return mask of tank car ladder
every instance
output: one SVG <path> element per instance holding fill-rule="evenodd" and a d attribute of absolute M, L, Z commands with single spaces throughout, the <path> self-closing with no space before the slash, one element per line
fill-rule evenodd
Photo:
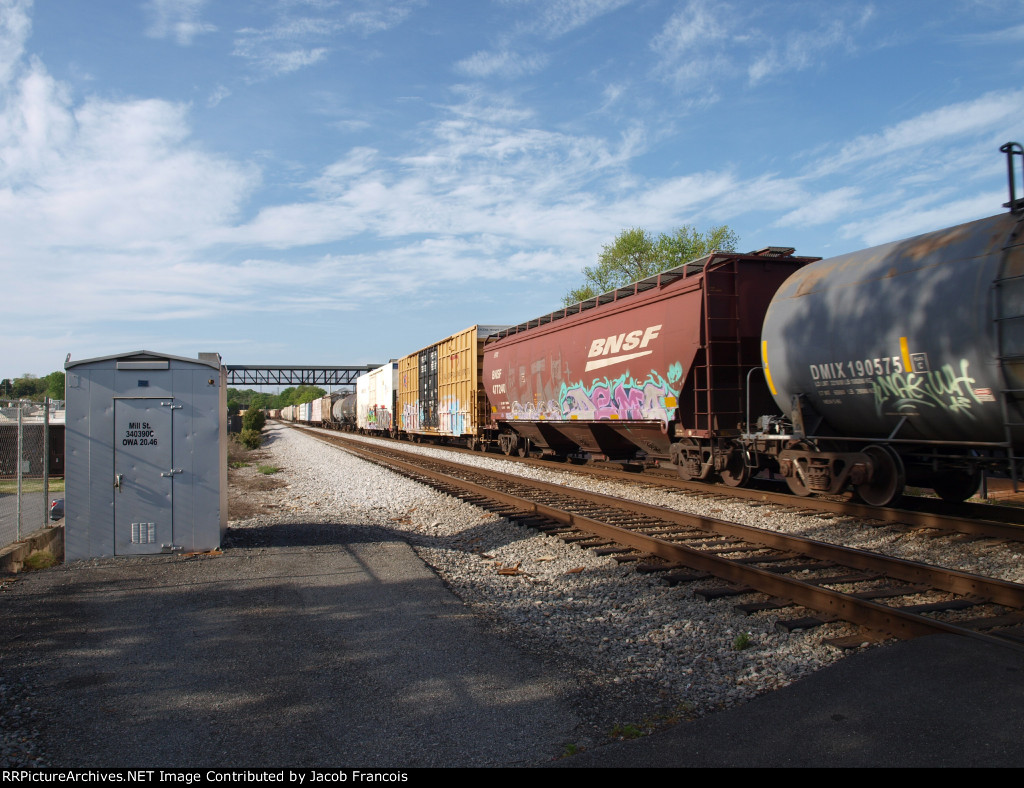
<path fill-rule="evenodd" d="M 1024 274 L 1002 275 L 993 282 L 993 319 L 996 325 L 996 346 L 998 350 L 997 359 L 1001 370 L 1005 370 L 1007 363 L 1024 363 L 1024 343 L 1015 344 L 1011 340 L 1011 353 L 1005 353 L 1010 334 L 1021 336 L 1021 330 L 1013 331 L 1007 327 L 1024 325 L 1024 307 L 1018 306 L 1004 313 L 1004 307 L 1009 304 L 1018 305 L 1024 304 Z M 1003 205 L 1019 218 L 1003 252 L 1024 242 L 1024 197 L 1018 197 L 1016 191 L 1017 178 L 1014 163 L 1015 156 L 1024 159 L 1024 146 L 1015 142 L 1009 142 L 1000 147 L 1000 151 L 1006 154 L 1010 200 Z M 1024 429 L 1024 422 L 1010 420 L 1011 406 L 1016 405 L 1019 413 L 1024 401 L 1024 389 L 1003 388 L 1000 399 L 1005 432 L 1007 457 L 1010 468 L 1014 492 L 1018 492 L 1020 476 L 1018 462 L 1024 458 L 1016 456 L 1013 449 L 1015 429 Z"/>

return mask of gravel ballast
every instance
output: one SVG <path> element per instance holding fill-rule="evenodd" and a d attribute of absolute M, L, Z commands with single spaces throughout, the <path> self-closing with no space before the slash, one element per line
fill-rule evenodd
<path fill-rule="evenodd" d="M 849 631 L 841 624 L 788 635 L 775 632 L 771 615 L 744 616 L 734 611 L 735 600 L 704 602 L 684 586 L 670 587 L 655 576 L 642 574 L 626 565 L 519 526 L 288 429 L 277 426 L 269 449 L 291 484 L 278 492 L 281 505 L 291 515 L 355 511 L 401 534 L 462 600 L 508 635 L 543 653 L 556 653 L 579 665 L 587 665 L 592 688 L 610 698 L 612 707 L 620 710 L 618 724 L 649 728 L 667 719 L 690 719 L 726 707 L 788 683 L 842 657 L 844 652 L 821 643 L 823 638 Z M 473 456 L 470 462 L 509 467 L 499 459 Z M 498 569 L 518 566 L 523 575 L 499 574 Z M 582 744 L 598 744 L 599 735 Z"/>

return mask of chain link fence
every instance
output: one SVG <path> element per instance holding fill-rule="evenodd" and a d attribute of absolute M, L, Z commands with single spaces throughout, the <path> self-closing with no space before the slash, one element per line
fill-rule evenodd
<path fill-rule="evenodd" d="M 63 514 L 63 497 L 64 417 L 63 402 L 47 400 L 43 402 L 17 401 L 0 401 L 0 549 L 43 527 L 50 525 L 50 500 L 61 499 L 59 514 Z"/>

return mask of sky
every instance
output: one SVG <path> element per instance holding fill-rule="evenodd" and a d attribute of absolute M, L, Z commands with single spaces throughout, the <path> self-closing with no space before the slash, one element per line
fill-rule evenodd
<path fill-rule="evenodd" d="M 66 355 L 81 359 L 143 349 L 183 356 L 218 351 L 227 364 L 369 364 L 398 358 L 473 324 L 515 324 L 554 310 L 620 230 L 640 226 L 654 233 L 729 224 L 745 251 L 772 245 L 827 257 L 1000 213 L 1008 193 L 1002 142 L 1024 140 L 1024 2 L 1020 0 L 890 0 L 883 2 L 740 0 L 258 0 L 236 4 L 204 0 L 0 0 L 0 282 L 4 288 L 0 378 L 62 370 Z"/>

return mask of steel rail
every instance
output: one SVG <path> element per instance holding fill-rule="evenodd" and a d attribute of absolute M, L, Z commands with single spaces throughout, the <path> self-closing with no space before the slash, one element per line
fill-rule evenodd
<path fill-rule="evenodd" d="M 684 481 L 674 475 L 631 472 L 588 465 L 562 464 L 543 459 L 503 455 L 503 460 L 550 470 L 554 469 L 589 477 L 599 476 L 635 484 L 646 484 L 700 494 L 758 501 L 792 508 L 826 512 L 924 529 L 933 529 L 983 538 L 1024 541 L 1024 510 L 977 504 L 953 504 L 942 502 L 943 506 L 974 507 L 970 513 L 962 515 L 928 511 L 930 499 L 917 498 L 920 510 L 889 507 L 876 507 L 853 500 L 839 500 L 814 496 L 801 497 L 788 492 L 776 492 L 757 487 L 734 487 L 706 482 Z M 457 446 L 437 444 L 434 448 L 458 454 L 468 453 L 480 457 L 480 452 Z"/>
<path fill-rule="evenodd" d="M 874 602 L 855 595 L 823 588 L 829 578 L 822 578 L 818 585 L 639 532 L 515 494 L 502 491 L 394 457 L 384 457 L 352 440 L 345 449 L 376 463 L 399 468 L 415 476 L 424 476 L 443 485 L 454 485 L 528 513 L 547 518 L 701 572 L 775 596 L 783 597 L 813 610 L 877 631 L 904 638 L 942 632 L 953 633 L 1020 649 L 1024 647 L 1007 639 Z M 977 603 L 992 602 L 1019 609 L 1024 608 L 1024 586 L 999 580 L 888 557 L 701 516 L 517 477 L 514 484 L 564 496 L 571 495 L 615 509 L 658 519 L 673 525 L 681 524 L 759 544 L 768 548 L 797 554 L 856 569 L 973 598 Z M 437 459 L 421 457 L 420 461 L 454 466 L 463 471 L 510 484 L 507 475 Z"/>
<path fill-rule="evenodd" d="M 814 496 L 801 497 L 788 492 L 776 492 L 755 487 L 733 487 L 722 484 L 686 481 L 670 475 L 630 472 L 601 467 L 554 463 L 549 460 L 508 455 L 502 455 L 504 460 L 550 470 L 554 469 L 592 477 L 596 475 L 635 484 L 641 483 L 711 495 L 751 500 L 794 508 L 833 513 L 926 529 L 955 532 L 977 537 L 1024 541 L 1024 510 L 975 505 L 974 513 L 967 515 L 951 515 L 933 511 L 873 506 L 853 500 L 839 500 Z M 460 447 L 439 445 L 435 447 L 458 454 L 470 453 L 478 457 L 480 453 Z M 1006 520 L 989 518 L 995 514 L 1002 515 Z M 919 499 L 922 507 L 927 507 L 926 499 Z M 972 505 L 958 504 L 962 507 Z"/>

